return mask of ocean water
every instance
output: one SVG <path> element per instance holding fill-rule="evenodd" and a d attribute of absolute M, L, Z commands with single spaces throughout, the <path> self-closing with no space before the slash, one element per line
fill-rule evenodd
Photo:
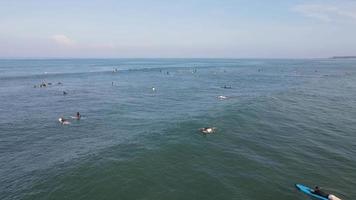
<path fill-rule="evenodd" d="M 192 199 L 297 200 L 309 198 L 295 189 L 294 184 L 301 183 L 310 186 L 318 185 L 344 199 L 356 199 L 356 60 L 348 59 L 292 60 L 234 59 L 77 59 L 45 60 L 0 60 L 0 200 L 21 199 L 83 199 L 87 200 L 124 199 Z M 218 128 L 215 134 L 205 136 L 199 133 L 198 128 L 212 126 Z M 61 125 L 57 119 L 62 116 L 71 120 L 71 125 Z M 70 119 L 79 111 L 84 117 L 80 120 Z M 53 84 L 42 88 L 36 87 L 43 81 Z M 225 100 L 217 99 L 221 95 L 228 96 Z M 225 84 L 232 89 L 224 89 Z"/>

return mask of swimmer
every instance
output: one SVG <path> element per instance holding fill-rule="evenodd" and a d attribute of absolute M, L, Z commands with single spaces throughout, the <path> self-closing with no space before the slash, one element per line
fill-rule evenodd
<path fill-rule="evenodd" d="M 204 134 L 211 134 L 215 132 L 216 130 L 216 128 L 214 127 L 206 127 L 198 129 Z"/>
<path fill-rule="evenodd" d="M 67 95 L 68 93 L 65 91 L 63 91 L 63 95 Z"/>

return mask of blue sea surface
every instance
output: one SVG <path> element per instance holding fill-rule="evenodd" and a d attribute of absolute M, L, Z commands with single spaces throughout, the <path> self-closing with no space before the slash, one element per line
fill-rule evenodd
<path fill-rule="evenodd" d="M 267 59 L 40 59 L 4 60 L 0 60 L 0 200 L 21 199 L 157 199 L 193 199 L 298 200 L 309 198 L 295 189 L 294 184 L 301 183 L 312 187 L 317 185 L 344 199 L 356 199 L 356 59 L 299 59 L 295 60 Z M 198 129 L 202 127 L 217 127 L 216 134 L 202 135 Z M 72 124 L 62 126 L 58 120 L 59 116 L 68 119 Z M 81 120 L 72 119 L 78 111 L 83 116 Z M 52 83 L 46 87 L 38 87 L 42 83 Z M 227 96 L 223 100 L 217 96 Z"/>

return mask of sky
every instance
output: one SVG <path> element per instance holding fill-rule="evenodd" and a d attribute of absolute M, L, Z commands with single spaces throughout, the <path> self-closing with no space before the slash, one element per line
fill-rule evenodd
<path fill-rule="evenodd" d="M 56 0 L 0 0 L 0 58 L 319 58 L 346 55 L 356 55 L 356 0 L 178 0 Z"/>

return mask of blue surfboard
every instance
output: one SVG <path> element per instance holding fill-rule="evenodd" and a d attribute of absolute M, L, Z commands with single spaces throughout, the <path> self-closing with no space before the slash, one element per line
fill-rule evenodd
<path fill-rule="evenodd" d="M 308 195 L 315 198 L 322 200 L 328 200 L 328 198 L 315 194 L 314 194 L 312 189 L 308 187 L 301 184 L 296 184 L 296 186 L 299 190 Z"/>

